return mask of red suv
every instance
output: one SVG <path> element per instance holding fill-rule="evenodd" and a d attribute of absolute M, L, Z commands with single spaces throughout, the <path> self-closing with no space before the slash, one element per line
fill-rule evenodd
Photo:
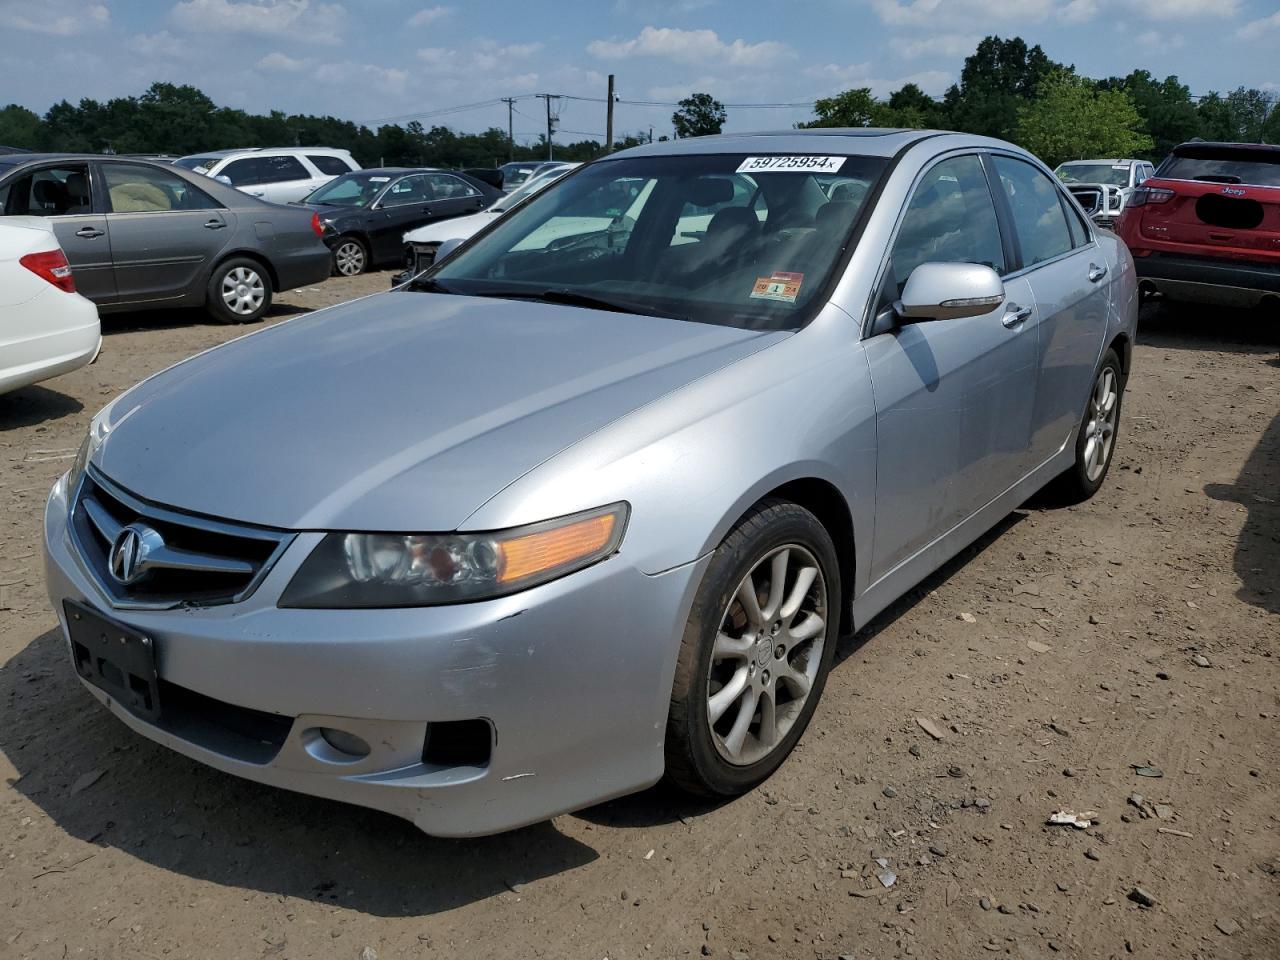
<path fill-rule="evenodd" d="M 1122 214 L 1116 230 L 1132 251 L 1142 292 L 1159 292 L 1171 299 L 1250 307 L 1265 303 L 1280 306 L 1280 146 L 1256 144 L 1191 142 L 1176 147 L 1147 181 L 1135 189 Z"/>

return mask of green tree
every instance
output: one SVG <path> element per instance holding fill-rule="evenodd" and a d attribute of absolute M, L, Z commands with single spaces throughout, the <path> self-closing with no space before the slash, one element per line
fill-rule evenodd
<path fill-rule="evenodd" d="M 844 128 L 867 127 L 872 125 L 879 107 L 868 88 L 858 88 L 845 91 L 832 97 L 819 99 L 814 104 L 815 119 L 807 123 L 796 124 L 800 128 Z"/>
<path fill-rule="evenodd" d="M 720 134 L 726 119 L 726 112 L 722 103 L 705 93 L 695 93 L 679 102 L 678 108 L 671 118 L 677 138 L 684 138 Z"/>
<path fill-rule="evenodd" d="M 959 84 L 948 89 L 943 101 L 946 114 L 946 124 L 957 130 L 1011 140 L 1018 125 L 1019 111 L 1036 93 L 1041 83 L 1052 72 L 1063 67 L 1051 60 L 1038 45 L 1030 48 L 1019 36 L 1006 40 L 989 35 L 981 41 L 974 53 L 965 60 Z"/>
<path fill-rule="evenodd" d="M 885 104 L 878 104 L 873 114 L 873 121 L 876 126 L 918 129 L 944 127 L 943 110 L 940 103 L 928 95 L 916 84 L 908 83 L 891 94 Z"/>
<path fill-rule="evenodd" d="M 1127 93 L 1119 90 L 1098 90 L 1091 81 L 1061 69 L 1041 82 L 1038 97 L 1019 110 L 1015 141 L 1052 166 L 1069 159 L 1105 157 L 1128 157 L 1150 150 L 1153 144 L 1141 116 Z"/>
<path fill-rule="evenodd" d="M 1099 82 L 1098 87 L 1105 90 L 1121 90 L 1128 93 L 1145 122 L 1154 144 L 1145 158 L 1158 161 L 1168 155 L 1174 146 L 1202 135 L 1202 120 L 1188 88 L 1174 75 L 1158 80 L 1145 70 L 1135 70 L 1124 78 L 1114 77 Z"/>
<path fill-rule="evenodd" d="M 30 149 L 35 149 L 42 146 L 41 139 L 43 132 L 42 121 L 38 114 L 17 104 L 10 104 L 0 109 L 0 145 Z"/>

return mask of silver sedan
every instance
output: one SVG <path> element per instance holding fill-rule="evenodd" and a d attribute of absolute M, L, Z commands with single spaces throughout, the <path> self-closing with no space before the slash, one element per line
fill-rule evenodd
<path fill-rule="evenodd" d="M 822 131 L 697 139 L 631 149 L 584 167 L 497 221 L 404 288 L 297 318 L 190 359 L 121 395 L 95 417 L 78 461 L 51 491 L 44 522 L 49 586 L 75 668 L 86 689 L 136 732 L 219 769 L 268 784 L 390 811 L 437 835 L 475 835 L 511 828 L 644 788 L 664 776 L 696 793 L 722 797 L 751 789 L 781 765 L 812 719 L 840 637 L 857 629 L 1043 486 L 1077 502 L 1099 490 L 1112 460 L 1135 329 L 1137 297 L 1132 258 L 1112 234 L 1097 231 L 1041 162 L 1005 142 L 924 131 Z"/>

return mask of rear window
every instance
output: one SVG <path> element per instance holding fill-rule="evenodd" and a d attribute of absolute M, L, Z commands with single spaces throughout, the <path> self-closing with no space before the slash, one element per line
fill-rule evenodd
<path fill-rule="evenodd" d="M 1280 186 L 1280 150 L 1252 149 L 1245 147 L 1192 146 L 1178 147 L 1156 170 L 1156 176 L 1162 178 L 1264 186 Z"/>
<path fill-rule="evenodd" d="M 349 172 L 353 169 L 347 162 L 337 156 L 327 155 L 307 155 L 308 160 L 322 173 L 326 175 L 340 176 Z"/>
<path fill-rule="evenodd" d="M 205 173 L 217 163 L 221 158 L 217 157 L 203 156 L 192 156 L 181 158 L 173 162 L 176 165 L 195 172 Z"/>

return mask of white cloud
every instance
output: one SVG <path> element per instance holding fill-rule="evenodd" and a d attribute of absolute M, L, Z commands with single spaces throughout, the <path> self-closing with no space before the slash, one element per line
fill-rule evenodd
<path fill-rule="evenodd" d="M 635 57 L 649 57 L 662 58 L 684 63 L 721 62 L 736 66 L 760 66 L 795 56 L 790 47 L 777 41 L 762 41 L 753 44 L 739 38 L 726 43 L 711 29 L 687 30 L 676 28 L 645 26 L 636 37 L 623 40 L 594 40 L 587 44 L 587 52 L 601 60 L 620 60 Z"/>
<path fill-rule="evenodd" d="M 313 61 L 307 58 L 293 58 L 277 50 L 264 56 L 258 61 L 257 66 L 260 70 L 276 72 L 296 73 L 310 66 Z"/>
<path fill-rule="evenodd" d="M 42 0 L 36 3 L 29 0 L 0 0 L 0 23 L 9 28 L 56 36 L 68 36 L 106 25 L 110 20 L 110 12 L 104 3 L 80 3 L 75 0 Z"/>
<path fill-rule="evenodd" d="M 1157 7 L 1152 9 L 1153 14 L 1158 13 L 1159 19 L 1188 19 L 1200 17 L 1233 17 L 1240 11 L 1240 0 L 1162 0 Z"/>
<path fill-rule="evenodd" d="M 944 34 L 930 37 L 895 37 L 890 40 L 890 47 L 903 58 L 908 59 L 950 57 L 964 57 L 972 54 L 982 37 L 960 34 Z"/>
<path fill-rule="evenodd" d="M 341 39 L 347 13 L 340 4 L 306 0 L 192 0 L 183 0 L 174 6 L 171 15 L 172 22 L 182 29 L 195 33 L 219 32 L 253 34 L 262 36 L 285 37 L 301 41 L 335 44 Z"/>
<path fill-rule="evenodd" d="M 1013 3 L 1003 0 L 904 0 L 870 0 L 871 5 L 882 22 L 894 26 L 926 26 L 935 27 L 942 23 L 972 24 L 977 21 L 994 25 L 1011 21 L 1036 21 L 1045 19 L 1053 9 L 1054 0 L 1017 0 Z"/>
<path fill-rule="evenodd" d="M 1096 18 L 1099 12 L 1099 0 L 1070 0 L 1057 11 L 1057 18 L 1064 23 L 1087 23 Z"/>
<path fill-rule="evenodd" d="M 528 59 L 542 49 L 542 43 L 501 45 L 491 40 L 481 40 L 474 49 L 467 51 L 448 48 L 422 48 L 417 51 L 417 58 L 422 68 L 428 73 L 461 75 L 478 71 L 491 72 L 511 61 Z"/>
<path fill-rule="evenodd" d="M 407 25 L 411 27 L 422 27 L 433 23 L 453 13 L 455 8 L 444 6 L 433 6 L 421 9 L 408 18 Z"/>
<path fill-rule="evenodd" d="M 364 85 L 364 89 L 395 96 L 406 93 L 410 76 L 406 70 L 395 68 L 386 68 L 375 64 L 359 63 L 351 61 L 324 62 L 311 73 L 311 77 L 318 82 L 325 84 L 348 86 L 353 83 Z"/>
<path fill-rule="evenodd" d="M 178 59 L 188 57 L 192 51 L 186 41 L 170 34 L 166 29 L 154 34 L 138 34 L 126 41 L 126 46 L 133 52 L 145 57 Z"/>
<path fill-rule="evenodd" d="M 1280 30 L 1280 10 L 1271 15 L 1251 21 L 1240 28 L 1237 33 L 1240 38 L 1248 40 L 1257 39 L 1268 34 L 1273 30 Z"/>
<path fill-rule="evenodd" d="M 1169 34 L 1165 31 L 1149 30 L 1136 35 L 1135 40 L 1139 47 L 1148 52 L 1165 53 L 1171 52 L 1182 48 L 1186 42 L 1181 34 Z"/>

